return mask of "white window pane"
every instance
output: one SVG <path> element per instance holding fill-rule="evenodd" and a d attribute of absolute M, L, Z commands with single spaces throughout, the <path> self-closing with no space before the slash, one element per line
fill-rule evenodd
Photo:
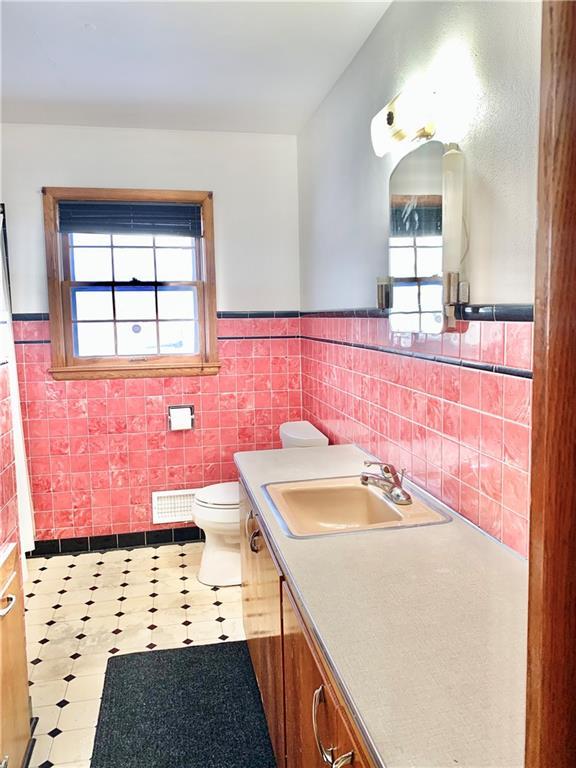
<path fill-rule="evenodd" d="M 75 340 L 75 351 L 76 355 L 81 357 L 102 356 L 112 356 L 115 354 L 114 323 L 74 323 L 73 328 Z"/>
<path fill-rule="evenodd" d="M 95 290 L 83 290 L 73 289 L 73 315 L 75 320 L 113 320 L 113 314 L 112 293 L 111 289 Z"/>
<path fill-rule="evenodd" d="M 389 275 L 392 277 L 416 277 L 415 273 L 414 248 L 389 248 Z"/>
<path fill-rule="evenodd" d="M 421 285 L 420 292 L 420 303 L 422 311 L 441 311 L 443 306 L 443 285 Z"/>
<path fill-rule="evenodd" d="M 442 235 L 436 236 L 420 236 L 416 238 L 416 245 L 418 246 L 433 247 L 442 248 L 443 244 Z"/>
<path fill-rule="evenodd" d="M 393 236 L 389 238 L 389 243 L 390 247 L 405 247 L 413 245 L 413 236 Z"/>
<path fill-rule="evenodd" d="M 199 354 L 198 326 L 196 322 L 172 322 L 159 322 L 160 346 L 160 351 L 164 354 Z"/>
<path fill-rule="evenodd" d="M 121 322 L 116 325 L 117 333 L 118 355 L 138 355 L 157 354 L 158 348 L 157 349 L 156 322 L 130 323 Z"/>
<path fill-rule="evenodd" d="M 420 314 L 395 314 L 391 313 L 389 316 L 389 322 L 391 331 L 396 332 L 418 332 L 420 328 Z"/>
<path fill-rule="evenodd" d="M 159 235 L 155 237 L 155 246 L 160 247 L 189 248 L 193 247 L 194 241 L 192 237 L 182 236 L 177 236 Z"/>
<path fill-rule="evenodd" d="M 71 242 L 73 246 L 110 246 L 111 239 L 109 234 L 78 233 L 73 233 L 71 236 Z"/>
<path fill-rule="evenodd" d="M 112 241 L 114 246 L 124 246 L 139 247 L 143 246 L 148 247 L 152 247 L 153 243 L 153 235 L 137 234 L 112 234 Z"/>
<path fill-rule="evenodd" d="M 419 277 L 427 277 L 437 275 L 442 275 L 442 248 L 417 248 L 417 273 Z"/>
<path fill-rule="evenodd" d="M 144 320 L 156 318 L 156 312 L 155 293 L 154 288 L 137 288 L 131 289 L 117 288 L 114 293 L 116 309 L 116 318 L 120 320 Z"/>
<path fill-rule="evenodd" d="M 196 289 L 190 289 L 184 290 L 178 289 L 158 289 L 158 315 L 159 319 L 195 319 L 197 315 Z"/>
<path fill-rule="evenodd" d="M 421 328 L 422 332 L 432 334 L 437 334 L 441 333 L 443 326 L 443 316 L 441 312 L 431 313 L 425 313 L 421 314 Z"/>
<path fill-rule="evenodd" d="M 157 248 L 156 253 L 157 280 L 162 281 L 191 281 L 196 280 L 195 257 L 193 249 L 173 248 Z"/>
<path fill-rule="evenodd" d="M 392 305 L 395 312 L 419 312 L 418 293 L 418 284 L 406 285 L 398 285 L 394 284 L 392 292 Z"/>
<path fill-rule="evenodd" d="M 71 258 L 72 276 L 73 280 L 80 282 L 98 282 L 111 281 L 112 277 L 111 254 L 110 248 L 105 248 L 95 247 L 91 248 L 83 247 L 74 247 L 71 251 Z"/>
<path fill-rule="evenodd" d="M 154 281 L 155 277 L 154 272 L 154 253 L 152 248 L 114 248 L 114 276 L 116 281 L 128 282 L 134 279 L 142 281 Z"/>

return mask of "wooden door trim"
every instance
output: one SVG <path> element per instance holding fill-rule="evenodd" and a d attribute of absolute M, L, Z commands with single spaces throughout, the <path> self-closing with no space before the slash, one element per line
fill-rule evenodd
<path fill-rule="evenodd" d="M 576 315 L 574 299 L 576 280 L 575 246 L 576 242 L 576 119 L 576 3 L 554 0 L 543 3 L 541 98 L 535 324 L 530 550 L 526 768 L 568 768 L 576 765 L 576 698 L 573 693 L 576 670 L 576 442 Z"/>

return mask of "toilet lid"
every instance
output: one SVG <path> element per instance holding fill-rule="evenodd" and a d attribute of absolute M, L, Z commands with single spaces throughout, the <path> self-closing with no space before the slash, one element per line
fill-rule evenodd
<path fill-rule="evenodd" d="M 203 506 L 227 508 L 238 507 L 240 502 L 239 497 L 239 482 L 227 482 L 218 484 L 211 485 L 196 491 L 195 496 L 195 502 Z"/>

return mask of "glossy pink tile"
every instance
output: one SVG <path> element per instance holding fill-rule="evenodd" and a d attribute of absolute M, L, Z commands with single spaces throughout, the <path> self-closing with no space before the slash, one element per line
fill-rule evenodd
<path fill-rule="evenodd" d="M 531 397 L 532 387 L 530 380 L 518 377 L 504 376 L 503 399 L 503 414 L 505 419 L 528 425 L 530 422 Z"/>
<path fill-rule="evenodd" d="M 528 471 L 530 460 L 530 431 L 528 427 L 523 425 L 505 421 L 504 424 L 504 460 L 505 462 L 525 471 Z"/>
<path fill-rule="evenodd" d="M 481 338 L 480 333 L 481 323 L 477 322 L 468 322 L 470 323 L 459 322 L 458 327 L 461 334 L 461 355 L 464 360 L 476 361 L 480 360 L 481 346 Z"/>
<path fill-rule="evenodd" d="M 503 471 L 501 462 L 485 455 L 480 454 L 480 489 L 484 495 L 500 504 L 502 500 L 502 477 Z"/>
<path fill-rule="evenodd" d="M 481 398 L 480 407 L 483 412 L 498 416 L 502 416 L 503 404 L 503 397 L 504 377 L 498 374 L 483 372 L 480 375 L 480 386 Z"/>
<path fill-rule="evenodd" d="M 504 323 L 487 321 L 481 323 L 480 348 L 481 353 L 480 358 L 483 362 L 491 363 L 500 365 L 504 364 Z"/>
<path fill-rule="evenodd" d="M 506 323 L 505 353 L 505 364 L 510 367 L 530 370 L 532 367 L 532 347 L 533 323 Z"/>
<path fill-rule="evenodd" d="M 475 489 L 479 488 L 480 474 L 480 454 L 475 450 L 464 445 L 460 445 L 460 477 L 462 482 Z"/>
<path fill-rule="evenodd" d="M 502 419 L 483 413 L 481 416 L 481 433 L 480 448 L 482 453 L 497 459 L 501 462 L 503 453 L 503 423 Z"/>
<path fill-rule="evenodd" d="M 517 552 L 525 557 L 528 555 L 528 523 L 527 519 L 516 514 L 508 509 L 504 508 L 502 514 L 502 541 Z"/>
<path fill-rule="evenodd" d="M 501 540 L 502 536 L 502 508 L 499 502 L 485 496 L 481 494 L 479 498 L 479 508 L 478 523 L 481 528 L 489 534 L 494 537 Z"/>
<path fill-rule="evenodd" d="M 460 400 L 462 405 L 471 408 L 478 409 L 480 406 L 481 377 L 480 371 L 467 368 L 462 368 L 460 381 L 461 393 Z"/>
<path fill-rule="evenodd" d="M 503 469 L 503 505 L 508 509 L 524 517 L 528 516 L 529 509 L 530 489 L 530 478 L 527 472 L 521 470 L 511 466 L 504 464 Z"/>
<path fill-rule="evenodd" d="M 481 414 L 477 411 L 466 408 L 461 408 L 461 440 L 464 445 L 479 451 L 480 445 L 481 423 Z"/>
<path fill-rule="evenodd" d="M 460 513 L 474 524 L 478 525 L 479 521 L 479 500 L 480 496 L 478 490 L 464 483 L 461 483 L 460 492 Z"/>

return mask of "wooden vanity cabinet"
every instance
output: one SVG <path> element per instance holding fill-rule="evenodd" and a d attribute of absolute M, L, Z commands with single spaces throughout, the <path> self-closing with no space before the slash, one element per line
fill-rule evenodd
<path fill-rule="evenodd" d="M 259 688 L 273 748 L 278 766 L 283 766 L 285 753 L 284 730 L 284 703 L 281 592 L 281 573 L 264 538 L 258 516 L 254 514 L 245 491 L 241 485 L 241 532 L 242 586 L 243 620 L 248 647 Z"/>
<path fill-rule="evenodd" d="M 284 657 L 286 740 L 286 768 L 321 768 L 327 764 L 339 768 L 352 764 L 356 768 L 367 768 L 367 764 L 362 761 L 360 750 L 353 740 L 347 725 L 347 715 L 339 705 L 336 696 L 308 639 L 306 631 L 287 584 L 283 582 L 282 593 Z"/>
<path fill-rule="evenodd" d="M 240 483 L 241 515 L 242 598 L 244 627 L 248 646 L 263 705 L 278 768 L 321 768 L 328 765 L 338 768 L 351 765 L 355 768 L 372 768 L 374 764 L 368 757 L 335 683 L 322 660 L 322 656 L 312 639 L 268 541 L 260 517 L 253 509 L 246 491 Z"/>
<path fill-rule="evenodd" d="M 24 619 L 24 600 L 18 547 L 14 546 L 0 566 L 0 765 L 10 768 L 20 768 L 24 763 L 28 755 L 28 749 L 31 736 L 25 630 Z"/>

